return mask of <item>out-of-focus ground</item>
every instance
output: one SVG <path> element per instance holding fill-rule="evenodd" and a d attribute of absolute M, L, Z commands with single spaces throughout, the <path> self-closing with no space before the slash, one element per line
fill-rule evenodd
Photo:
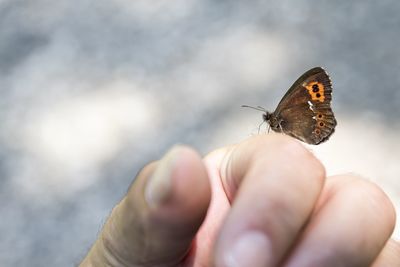
<path fill-rule="evenodd" d="M 69 266 L 78 264 L 92 243 L 111 209 L 123 195 L 137 172 L 146 162 L 157 159 L 174 143 L 187 143 L 205 154 L 215 148 L 240 141 L 256 132 L 262 116 L 255 111 L 239 108 L 241 104 L 260 105 L 272 110 L 295 79 L 306 70 L 315 66 L 324 66 L 331 76 L 334 84 L 333 106 L 338 122 L 336 132 L 327 143 L 312 148 L 325 164 L 329 174 L 352 172 L 362 175 L 380 185 L 400 209 L 400 145 L 399 141 L 400 81 L 400 2 L 395 0 L 379 1 L 276 1 L 116 0 L 57 1 L 43 0 L 22 1 L 16 0 L 1 0 L 0 5 L 0 171 L 1 175 L 0 198 L 0 266 Z M 400 238 L 399 225 L 393 237 Z"/>

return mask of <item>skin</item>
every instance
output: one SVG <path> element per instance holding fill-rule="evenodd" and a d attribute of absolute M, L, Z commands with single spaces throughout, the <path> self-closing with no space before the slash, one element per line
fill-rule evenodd
<path fill-rule="evenodd" d="M 215 150 L 202 159 L 197 152 L 187 146 L 175 146 L 159 161 L 148 164 L 140 171 L 125 197 L 113 210 L 97 240 L 80 266 L 158 266 L 235 267 L 282 266 L 286 267 L 335 266 L 371 266 L 375 267 L 400 266 L 400 245 L 390 238 L 395 224 L 395 213 L 392 203 L 380 188 L 360 177 L 349 175 L 326 177 L 324 167 L 312 153 L 296 140 L 279 134 L 253 136 L 239 144 Z"/>

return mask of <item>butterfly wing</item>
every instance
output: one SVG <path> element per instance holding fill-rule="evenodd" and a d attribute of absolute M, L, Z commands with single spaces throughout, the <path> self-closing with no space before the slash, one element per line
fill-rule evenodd
<path fill-rule="evenodd" d="M 318 144 L 327 140 L 333 132 L 337 123 L 331 108 L 332 90 L 332 85 L 328 74 L 321 67 L 316 67 L 306 72 L 295 82 L 282 99 L 273 115 L 280 123 L 281 131 L 305 142 L 311 144 Z"/>

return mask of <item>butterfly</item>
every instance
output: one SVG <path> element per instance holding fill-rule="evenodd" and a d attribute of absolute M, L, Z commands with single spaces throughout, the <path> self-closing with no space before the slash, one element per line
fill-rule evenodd
<path fill-rule="evenodd" d="M 332 92 L 332 85 L 330 77 L 324 69 L 320 67 L 315 67 L 306 72 L 298 78 L 282 98 L 274 112 L 269 112 L 261 106 L 255 107 L 244 105 L 241 107 L 248 107 L 265 112 L 263 115 L 263 121 L 267 122 L 272 130 L 276 132 L 281 132 L 298 139 L 306 143 L 316 145 L 326 141 L 333 133 L 337 124 L 334 114 L 331 108 Z"/>

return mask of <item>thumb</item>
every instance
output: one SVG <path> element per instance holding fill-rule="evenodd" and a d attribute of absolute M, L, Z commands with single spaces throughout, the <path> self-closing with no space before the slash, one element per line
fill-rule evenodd
<path fill-rule="evenodd" d="M 192 241 L 205 217 L 211 197 L 211 191 L 206 171 L 201 158 L 194 150 L 183 146 L 177 146 L 168 152 L 161 161 L 149 164 L 140 172 L 127 194 L 113 210 L 104 227 L 99 237 L 80 266 L 174 266 L 185 256 L 189 249 Z"/>

